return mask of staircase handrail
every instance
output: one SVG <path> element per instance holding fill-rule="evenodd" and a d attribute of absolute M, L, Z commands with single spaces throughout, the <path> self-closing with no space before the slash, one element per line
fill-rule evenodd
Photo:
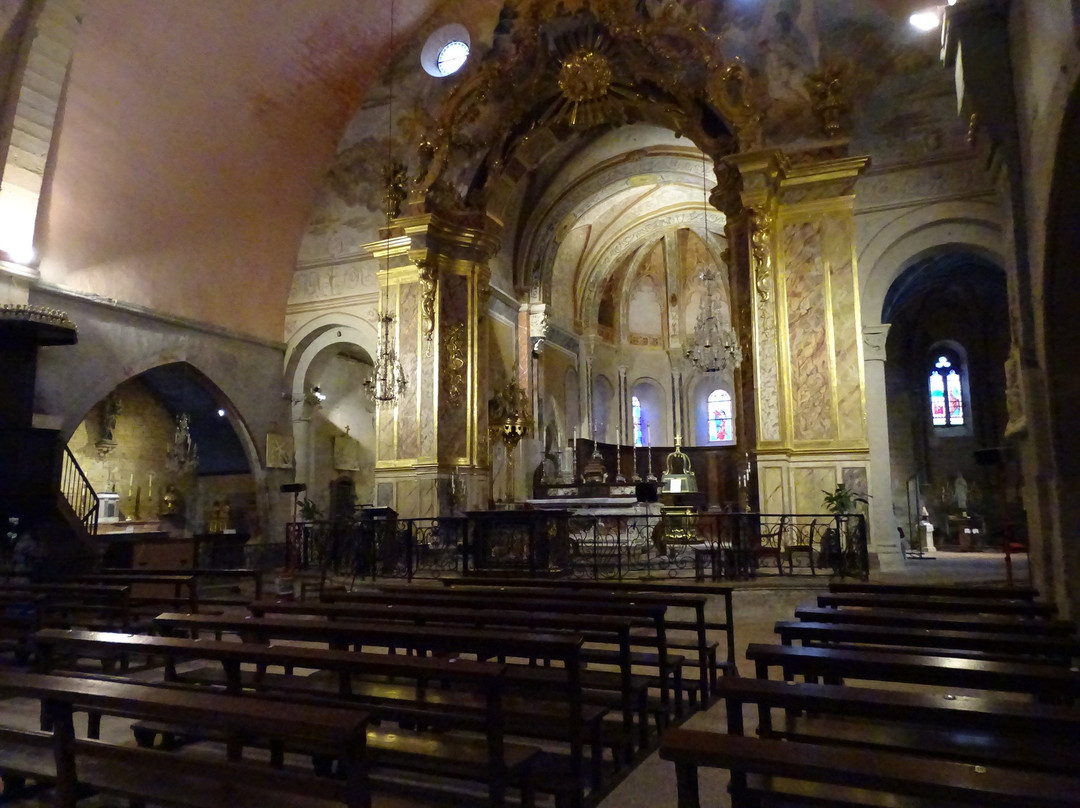
<path fill-rule="evenodd" d="M 68 447 L 64 445 L 64 454 L 60 490 L 89 535 L 96 535 L 98 526 L 99 498 L 75 457 Z"/>

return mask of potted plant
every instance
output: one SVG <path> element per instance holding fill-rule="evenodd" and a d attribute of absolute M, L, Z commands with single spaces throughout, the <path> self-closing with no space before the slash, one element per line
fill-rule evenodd
<path fill-rule="evenodd" d="M 843 553 L 841 537 L 845 532 L 849 514 L 855 511 L 858 505 L 868 503 L 868 499 L 841 482 L 837 484 L 833 492 L 823 491 L 825 509 L 834 516 L 834 524 L 825 531 L 822 539 L 821 564 L 833 567 L 834 571 L 839 571 Z"/>

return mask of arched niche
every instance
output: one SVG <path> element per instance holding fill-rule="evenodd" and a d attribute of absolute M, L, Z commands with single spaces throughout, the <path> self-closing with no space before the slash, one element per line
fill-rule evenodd
<path fill-rule="evenodd" d="M 645 442 L 641 445 L 665 446 L 674 444 L 670 426 L 671 415 L 665 388 L 655 378 L 639 377 L 630 384 L 631 401 L 636 397 L 640 403 L 643 421 L 642 432 Z M 633 423 L 631 423 L 631 434 L 633 434 Z"/>

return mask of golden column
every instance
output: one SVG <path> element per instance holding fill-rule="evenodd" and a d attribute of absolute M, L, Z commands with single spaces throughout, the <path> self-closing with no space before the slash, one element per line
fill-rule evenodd
<path fill-rule="evenodd" d="M 396 346 L 408 383 L 396 401 L 377 408 L 375 482 L 377 504 L 391 506 L 404 518 L 447 516 L 456 511 L 486 507 L 490 486 L 487 423 L 488 374 L 487 303 L 490 290 L 488 260 L 498 249 L 498 224 L 484 216 L 444 216 L 428 213 L 396 218 L 369 249 L 380 262 L 379 286 L 388 289 L 389 304 L 397 319 Z"/>
<path fill-rule="evenodd" d="M 797 162 L 776 150 L 731 155 L 724 163 L 738 173 L 735 185 L 742 206 L 735 220 L 749 266 L 753 344 L 754 413 L 760 511 L 771 513 L 822 513 L 824 491 L 832 491 L 839 481 L 862 493 L 870 493 L 868 440 L 865 411 L 861 320 L 855 257 L 854 192 L 856 182 L 869 158 L 802 153 Z"/>

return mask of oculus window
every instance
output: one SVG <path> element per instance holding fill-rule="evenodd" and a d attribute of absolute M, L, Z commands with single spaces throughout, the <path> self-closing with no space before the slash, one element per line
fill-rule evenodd
<path fill-rule="evenodd" d="M 459 71 L 467 61 L 470 53 L 471 41 L 467 29 L 459 24 L 450 24 L 440 28 L 429 36 L 421 52 L 421 65 L 429 75 L 438 78 L 449 76 Z"/>

